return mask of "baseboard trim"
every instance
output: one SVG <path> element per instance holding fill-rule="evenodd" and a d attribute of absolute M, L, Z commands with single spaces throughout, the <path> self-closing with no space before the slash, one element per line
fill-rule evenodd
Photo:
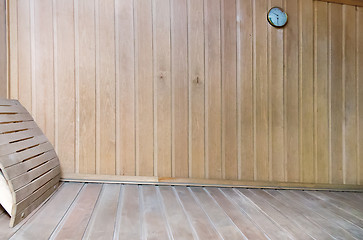
<path fill-rule="evenodd" d="M 189 186 L 232 187 L 255 188 L 278 189 L 289 189 L 312 190 L 344 191 L 350 191 L 363 192 L 363 185 L 334 184 L 299 183 L 289 182 L 274 182 L 252 181 L 221 180 L 217 179 L 204 179 L 182 178 L 161 178 L 155 177 L 133 176 L 107 175 L 85 174 L 81 174 L 63 173 L 60 181 L 71 182 L 81 182 L 104 183 L 114 183 L 135 184 L 158 185 L 176 185 Z"/>

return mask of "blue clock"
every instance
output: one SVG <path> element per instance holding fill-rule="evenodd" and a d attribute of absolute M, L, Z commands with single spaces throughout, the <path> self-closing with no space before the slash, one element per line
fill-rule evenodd
<path fill-rule="evenodd" d="M 267 15 L 268 22 L 273 26 L 279 28 L 284 27 L 287 23 L 288 17 L 286 13 L 281 8 L 277 7 L 274 7 L 270 9 Z"/>

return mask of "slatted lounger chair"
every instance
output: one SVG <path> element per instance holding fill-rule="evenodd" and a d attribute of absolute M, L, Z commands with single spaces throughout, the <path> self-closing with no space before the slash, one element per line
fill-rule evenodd
<path fill-rule="evenodd" d="M 10 100 L 0 99 L 0 203 L 9 214 L 11 216 L 10 227 L 13 227 L 33 211 L 54 192 L 59 184 L 60 174 L 60 167 L 58 158 L 52 146 L 26 109 L 17 100 Z"/>

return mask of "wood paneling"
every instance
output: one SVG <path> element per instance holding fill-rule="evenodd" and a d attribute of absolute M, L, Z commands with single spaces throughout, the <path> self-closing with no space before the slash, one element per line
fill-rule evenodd
<path fill-rule="evenodd" d="M 158 177 L 164 182 L 174 178 L 181 183 L 187 179 L 208 179 L 221 182 L 231 180 L 233 184 L 243 181 L 331 184 L 363 184 L 362 141 L 363 74 L 360 66 L 363 61 L 362 8 L 353 6 L 309 0 L 127 0 L 58 1 L 44 0 L 30 1 L 18 0 L 9 4 L 10 52 L 10 97 L 18 99 L 30 110 L 58 151 L 64 174 L 86 174 Z M 276 5 L 284 8 L 289 16 L 289 23 L 282 29 L 272 28 L 265 19 L 269 8 Z"/>
<path fill-rule="evenodd" d="M 7 98 L 8 92 L 8 82 L 7 80 L 8 78 L 7 73 L 8 75 L 7 66 L 7 35 L 8 37 L 7 30 L 7 24 L 6 16 L 7 18 L 6 9 L 6 0 L 0 0 L 0 53 L 0 87 L 1 85 L 0 92 L 0 97 L 3 98 Z"/>

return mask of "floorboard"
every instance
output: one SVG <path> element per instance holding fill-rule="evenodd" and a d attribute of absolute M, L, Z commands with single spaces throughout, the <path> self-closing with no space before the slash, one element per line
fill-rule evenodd
<path fill-rule="evenodd" d="M 212 197 L 216 200 L 219 205 L 226 213 L 229 217 L 240 230 L 244 235 L 248 239 L 269 239 L 264 233 L 253 221 L 245 212 L 239 209 L 238 205 L 234 203 L 221 192 L 220 189 L 211 187 L 206 189 Z"/>
<path fill-rule="evenodd" d="M 321 226 L 328 229 L 332 232 L 334 237 L 336 237 L 340 239 L 354 239 L 352 235 L 343 227 L 340 226 L 340 220 L 339 222 L 337 218 L 329 218 L 329 214 L 306 201 L 301 197 L 300 197 L 293 192 L 287 191 L 282 191 L 284 190 L 280 191 L 287 198 L 288 201 L 294 202 L 294 204 L 297 204 L 306 211 L 308 211 L 309 215 L 315 219 L 317 221 L 318 221 Z"/>
<path fill-rule="evenodd" d="M 117 215 L 117 219 L 115 229 L 115 238 L 124 240 L 133 239 L 141 239 L 142 233 L 141 208 L 140 198 L 139 193 L 139 185 L 123 185 L 122 187 Z"/>
<path fill-rule="evenodd" d="M 271 219 L 275 222 L 282 228 L 286 231 L 290 233 L 293 238 L 298 239 L 312 239 L 312 237 L 308 235 L 305 231 L 301 231 L 301 227 L 295 224 L 293 220 L 294 219 L 290 219 L 285 216 L 279 211 L 271 206 L 269 203 L 259 196 L 255 194 L 253 190 L 247 189 L 239 189 L 239 191 L 258 207 L 262 211 Z"/>
<path fill-rule="evenodd" d="M 315 239 L 332 239 L 333 237 L 329 233 L 325 231 L 317 224 L 311 221 L 305 216 L 301 212 L 299 208 L 295 205 L 290 205 L 280 201 L 264 190 L 260 189 L 256 189 L 252 191 L 257 195 L 258 195 L 264 198 L 271 205 L 275 208 L 282 212 L 288 219 L 297 223 L 301 228 L 305 230 L 307 234 Z"/>
<path fill-rule="evenodd" d="M 8 228 L 10 217 L 0 206 L 0 240 L 67 239 L 98 239 L 113 240 L 126 239 L 178 239 L 182 240 L 197 239 L 201 240 L 230 239 L 299 239 L 363 239 L 363 193 L 341 192 L 258 189 L 203 187 L 165 186 L 143 185 L 79 183 L 64 183 L 50 198 L 30 215 L 14 228 Z"/>
<path fill-rule="evenodd" d="M 64 183 L 61 187 L 49 201 L 41 208 L 13 235 L 12 240 L 33 239 L 41 240 L 44 239 L 49 239 L 52 233 L 60 222 L 79 193 L 84 184 L 78 183 Z"/>
<path fill-rule="evenodd" d="M 95 207 L 91 218 L 83 238 L 92 240 L 93 239 L 97 240 L 98 239 L 113 239 L 117 211 L 121 185 L 115 184 L 105 184 L 103 187 L 99 197 L 99 201 L 97 203 Z"/>
<path fill-rule="evenodd" d="M 98 199 L 102 186 L 101 184 L 85 184 L 80 193 L 68 212 L 62 220 L 56 230 L 52 235 L 50 239 L 62 240 L 65 239 L 81 239 L 89 222 L 91 216 L 93 212 L 96 202 Z"/>
<path fill-rule="evenodd" d="M 224 211 L 219 206 L 202 187 L 192 187 L 191 190 L 195 196 L 199 204 L 203 209 L 205 213 L 209 216 L 215 227 L 224 239 L 238 240 L 239 239 L 246 239 L 246 238 Z"/>
<path fill-rule="evenodd" d="M 173 191 L 173 187 L 167 186 L 159 186 L 159 192 L 160 198 L 165 210 L 166 217 L 170 227 L 172 235 L 174 239 L 192 239 L 197 235 L 193 234 L 193 230 L 188 218 L 176 196 L 175 192 Z"/>

